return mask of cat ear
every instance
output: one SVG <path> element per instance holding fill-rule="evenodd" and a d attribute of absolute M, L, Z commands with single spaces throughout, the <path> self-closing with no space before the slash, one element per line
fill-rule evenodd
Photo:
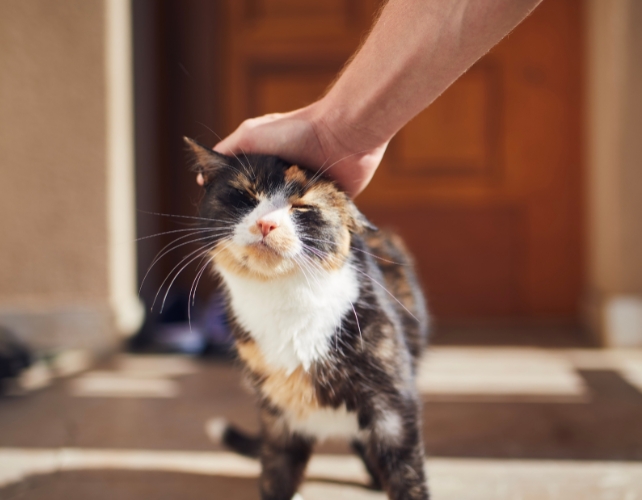
<path fill-rule="evenodd" d="M 192 170 L 198 173 L 198 183 L 202 185 L 210 183 L 217 171 L 226 166 L 229 166 L 232 159 L 207 147 L 188 137 L 184 137 L 185 142 L 194 156 L 195 163 Z"/>
<path fill-rule="evenodd" d="M 372 231 L 378 231 L 378 227 L 368 220 L 358 209 L 354 203 L 350 199 L 347 202 L 348 209 L 350 216 L 350 221 L 349 225 L 352 232 L 357 233 L 362 233 L 367 230 Z"/>

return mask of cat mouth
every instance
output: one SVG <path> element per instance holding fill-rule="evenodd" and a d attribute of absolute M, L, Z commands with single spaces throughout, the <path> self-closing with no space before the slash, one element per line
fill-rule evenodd
<path fill-rule="evenodd" d="M 288 260 L 296 254 L 297 250 L 296 243 L 282 238 L 275 239 L 263 238 L 252 243 L 246 246 L 247 250 L 256 257 L 262 260 L 267 258 L 267 262 L 274 264 L 278 261 Z"/>
<path fill-rule="evenodd" d="M 282 256 L 282 252 L 267 241 L 263 239 L 248 245 L 255 251 L 261 253 L 266 253 L 268 254 Z"/>

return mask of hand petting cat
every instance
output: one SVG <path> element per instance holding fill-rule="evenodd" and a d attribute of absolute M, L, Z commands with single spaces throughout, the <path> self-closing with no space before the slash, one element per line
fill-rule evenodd
<path fill-rule="evenodd" d="M 351 130 L 349 126 L 330 119 L 331 113 L 326 112 L 327 104 L 323 99 L 307 107 L 287 113 L 272 114 L 246 120 L 229 136 L 215 146 L 216 151 L 227 155 L 244 152 L 259 152 L 278 156 L 291 163 L 296 164 L 315 170 L 321 170 L 339 184 L 350 196 L 354 197 L 362 191 L 369 182 L 380 162 L 387 145 L 387 141 L 382 144 L 372 140 L 370 145 L 366 143 L 356 130 Z"/>

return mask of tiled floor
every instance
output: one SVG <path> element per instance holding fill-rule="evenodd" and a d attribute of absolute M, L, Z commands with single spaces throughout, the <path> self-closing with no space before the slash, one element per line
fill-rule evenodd
<path fill-rule="evenodd" d="M 433 496 L 436 500 L 465 499 L 578 499 L 631 500 L 642 499 L 642 351 L 608 351 L 567 349 L 434 347 L 422 367 L 419 383 L 424 399 L 424 437 L 430 457 L 427 464 Z M 122 358 L 83 375 L 61 381 L 31 396 L 0 399 L 0 499 L 180 499 L 215 498 L 234 500 L 258 498 L 256 486 L 257 463 L 227 453 L 208 441 L 204 426 L 211 417 L 223 416 L 250 430 L 257 429 L 252 400 L 242 388 L 236 366 L 223 363 L 200 363 L 182 358 Z M 366 478 L 360 465 L 340 442 L 321 445 L 308 471 L 308 480 L 302 490 L 304 499 L 380 499 L 384 497 L 363 487 Z"/>

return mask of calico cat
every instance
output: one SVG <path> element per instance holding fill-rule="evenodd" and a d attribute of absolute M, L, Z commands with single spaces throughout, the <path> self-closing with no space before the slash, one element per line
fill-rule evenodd
<path fill-rule="evenodd" d="M 200 206 L 201 222 L 208 227 L 204 247 L 226 290 L 228 311 L 238 354 L 259 400 L 261 431 L 259 438 L 251 439 L 231 427 L 225 432 L 226 442 L 241 453 L 259 456 L 262 467 L 260 487 L 263 500 L 290 500 L 298 489 L 315 441 L 333 436 L 349 438 L 373 479 L 373 485 L 383 487 L 391 499 L 427 499 L 419 400 L 415 385 L 416 363 L 427 341 L 427 314 L 410 258 L 398 237 L 377 230 L 359 211 L 347 195 L 328 179 L 273 156 L 245 155 L 241 158 L 225 156 L 186 138 L 195 157 L 196 171 L 204 177 L 204 193 Z"/>

